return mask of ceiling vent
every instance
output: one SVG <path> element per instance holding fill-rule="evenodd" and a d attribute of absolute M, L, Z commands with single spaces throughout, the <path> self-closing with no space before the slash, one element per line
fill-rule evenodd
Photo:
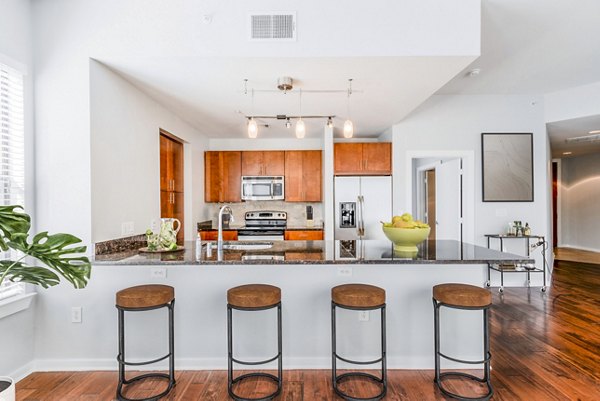
<path fill-rule="evenodd" d="M 296 14 L 291 12 L 271 13 L 264 12 L 260 13 L 250 13 L 250 41 L 296 41 Z"/>

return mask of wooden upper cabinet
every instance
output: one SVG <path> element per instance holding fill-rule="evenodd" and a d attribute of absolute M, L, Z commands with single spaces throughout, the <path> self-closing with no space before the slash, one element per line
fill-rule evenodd
<path fill-rule="evenodd" d="M 241 202 L 241 179 L 242 163 L 241 152 L 237 151 L 207 151 L 205 154 L 205 202 Z"/>
<path fill-rule="evenodd" d="M 334 143 L 334 171 L 335 175 L 391 175 L 392 171 L 392 162 L 391 143 L 383 143 L 376 142 L 372 143 Z"/>
<path fill-rule="evenodd" d="M 320 150 L 314 151 L 285 151 L 285 200 L 291 202 L 320 202 L 322 199 L 322 188 L 321 190 L 322 176 L 321 161 L 322 155 Z"/>
<path fill-rule="evenodd" d="M 284 151 L 241 151 L 242 163 L 242 176 L 281 176 L 285 174 L 285 160 Z"/>

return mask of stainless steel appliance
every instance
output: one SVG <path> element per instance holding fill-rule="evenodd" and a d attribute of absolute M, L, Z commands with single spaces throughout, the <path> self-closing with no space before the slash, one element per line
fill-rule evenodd
<path fill-rule="evenodd" d="M 245 213 L 245 227 L 238 229 L 238 240 L 243 241 L 270 240 L 284 240 L 284 234 L 287 223 L 287 213 L 280 211 L 252 211 Z"/>
<path fill-rule="evenodd" d="M 284 176 L 242 176 L 241 183 L 241 200 L 284 200 Z"/>
<path fill-rule="evenodd" d="M 335 177 L 334 184 L 335 225 L 334 236 L 336 240 L 371 239 L 386 239 L 381 227 L 380 221 L 390 221 L 392 217 L 392 181 L 390 176 L 369 177 L 371 176 L 357 177 Z"/>

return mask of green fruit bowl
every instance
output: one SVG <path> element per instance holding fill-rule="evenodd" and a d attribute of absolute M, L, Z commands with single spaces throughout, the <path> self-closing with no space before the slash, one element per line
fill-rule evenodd
<path fill-rule="evenodd" d="M 430 231 L 430 227 L 424 228 L 398 228 L 387 226 L 382 226 L 383 231 L 387 238 L 394 243 L 394 250 L 400 252 L 414 252 L 418 251 L 417 245 L 424 241 L 429 235 Z"/>

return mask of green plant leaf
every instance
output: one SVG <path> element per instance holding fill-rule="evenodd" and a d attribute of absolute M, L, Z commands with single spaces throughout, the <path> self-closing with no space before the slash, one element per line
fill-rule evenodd
<path fill-rule="evenodd" d="M 75 288 L 84 288 L 89 280 L 91 272 L 91 263 L 87 257 L 74 254 L 80 254 L 86 251 L 86 246 L 71 246 L 82 242 L 80 239 L 70 234 L 59 234 L 49 235 L 45 231 L 34 236 L 31 244 L 15 242 L 9 242 L 8 245 L 38 259 L 51 269 L 58 273 L 74 285 Z"/>
<path fill-rule="evenodd" d="M 0 277 L 11 265 L 10 272 L 10 276 L 9 280 L 13 282 L 24 282 L 36 285 L 39 285 L 45 288 L 59 284 L 60 280 L 59 276 L 53 272 L 43 267 L 32 266 L 19 262 L 15 262 L 8 260 L 0 261 Z"/>
<path fill-rule="evenodd" d="M 0 206 L 0 249 L 7 252 L 8 248 L 7 242 L 9 241 L 22 243 L 26 241 L 31 224 L 31 220 L 30 216 L 23 212 L 17 211 L 17 209 L 24 210 L 20 205 L 11 205 L 9 206 Z"/>

